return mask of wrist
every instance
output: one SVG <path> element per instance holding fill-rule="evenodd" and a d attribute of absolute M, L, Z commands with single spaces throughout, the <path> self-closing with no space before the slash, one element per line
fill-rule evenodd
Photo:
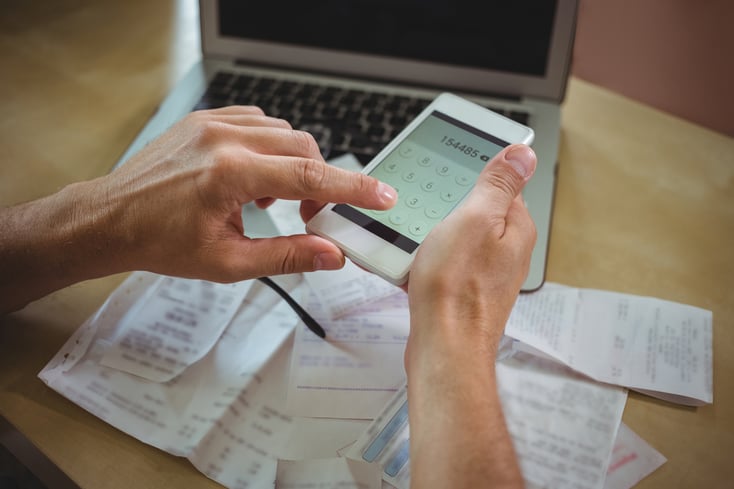
<path fill-rule="evenodd" d="M 59 244 L 59 249 L 63 250 L 63 259 L 67 275 L 77 281 L 95 278 L 129 270 L 125 251 L 130 247 L 126 245 L 126 238 L 120 230 L 121 215 L 125 211 L 111 202 L 104 178 L 70 184 L 54 196 L 58 199 L 58 222 L 66 222 L 64 232 L 65 242 Z"/>

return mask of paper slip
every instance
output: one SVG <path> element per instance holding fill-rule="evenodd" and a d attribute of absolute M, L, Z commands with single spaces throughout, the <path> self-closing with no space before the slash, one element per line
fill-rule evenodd
<path fill-rule="evenodd" d="M 204 474 L 227 487 L 235 489 L 272 488 L 275 480 L 278 459 L 296 460 L 334 457 L 337 450 L 355 438 L 367 425 L 365 421 L 349 420 L 329 420 L 289 416 L 284 410 L 288 367 L 292 344 L 287 341 L 271 360 L 258 372 L 258 381 L 239 394 L 188 456 L 189 460 Z"/>
<path fill-rule="evenodd" d="M 149 444 L 178 455 L 187 455 L 237 394 L 255 380 L 258 372 L 291 333 L 298 319 L 279 297 L 259 284 L 255 284 L 243 307 L 233 320 L 215 347 L 197 363 L 191 366 L 172 381 L 162 383 L 149 381 L 138 376 L 102 365 L 101 360 L 117 334 L 121 318 L 132 304 L 156 285 L 159 277 L 154 274 L 135 272 L 115 290 L 101 308 L 84 323 L 38 376 L 51 387 L 77 404 L 116 427 Z M 258 336 L 258 344 L 252 341 L 249 335 Z"/>
<path fill-rule="evenodd" d="M 116 334 L 101 360 L 101 364 L 157 382 L 165 382 L 180 374 L 183 370 L 203 357 L 214 345 L 240 306 L 253 281 L 247 281 L 231 284 L 222 284 L 198 280 L 176 278 L 161 276 L 155 284 L 147 290 L 121 319 Z"/>
<path fill-rule="evenodd" d="M 344 458 L 291 461 L 282 460 L 278 461 L 275 489 L 380 489 L 382 481 L 381 476 L 381 469 L 378 465 Z"/>
<path fill-rule="evenodd" d="M 519 353 L 497 363 L 497 377 L 503 410 L 525 480 L 530 484 L 548 488 L 601 488 L 604 482 L 607 465 L 626 400 L 626 389 L 600 384 L 583 378 L 563 366 Z M 384 479 L 399 489 L 408 489 L 410 476 L 408 411 L 406 390 L 402 389 L 347 452 L 348 457 L 382 464 Z"/>
<path fill-rule="evenodd" d="M 712 315 L 710 311 L 691 306 L 658 299 L 604 291 L 551 286 L 534 293 L 520 296 L 513 310 L 505 330 L 506 334 L 586 375 L 603 382 L 625 386 L 664 399 L 681 404 L 698 405 L 713 402 Z"/>
<path fill-rule="evenodd" d="M 559 365 L 525 354 L 520 353 L 497 364 L 497 378 L 502 406 L 524 477 L 527 481 L 545 487 L 602 488 L 605 480 L 609 459 L 627 398 L 626 389 L 597 383 L 584 378 Z"/>
<path fill-rule="evenodd" d="M 308 300 L 306 309 L 324 327 L 327 336 L 325 341 L 317 337 L 300 325 L 297 329 L 291 364 L 288 397 L 288 412 L 295 415 L 316 417 L 372 419 L 378 414 L 397 389 L 405 383 L 404 361 L 403 357 L 409 331 L 409 316 L 406 294 L 401 294 L 364 306 L 350 315 L 336 320 L 329 319 L 315 295 Z"/>
<path fill-rule="evenodd" d="M 199 470 L 228 487 L 273 488 L 277 458 L 290 459 L 335 456 L 337 450 L 355 439 L 368 423 L 354 420 L 327 420 L 291 417 L 283 413 L 294 326 L 299 319 L 277 294 L 260 283 L 254 283 L 240 308 L 216 344 L 204 357 L 171 381 L 162 384 L 101 365 L 100 360 L 116 335 L 120 320 L 129 308 L 157 282 L 160 276 L 136 271 L 115 290 L 102 307 L 75 332 L 38 376 L 49 386 L 101 419 L 144 442 L 176 455 L 188 457 Z M 278 283 L 300 301 L 299 275 L 278 277 Z"/>
<path fill-rule="evenodd" d="M 608 468 L 604 489 L 630 489 L 666 462 L 666 458 L 658 452 L 622 422 L 619 429 Z"/>

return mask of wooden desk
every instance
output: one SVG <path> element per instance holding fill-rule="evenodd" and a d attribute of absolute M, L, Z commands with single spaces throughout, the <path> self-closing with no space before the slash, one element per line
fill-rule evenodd
<path fill-rule="evenodd" d="M 648 295 L 704 307 L 714 311 L 714 404 L 696 409 L 677 406 L 632 393 L 623 417 L 626 423 L 667 457 L 669 462 L 640 484 L 639 488 L 730 487 L 734 476 L 734 391 L 731 380 L 734 376 L 734 141 L 573 78 L 563 112 L 563 137 L 547 279 L 564 284 Z M 198 58 L 197 18 L 192 14 L 193 0 L 16 2 L 0 7 L 0 184 L 0 206 L 49 194 L 67 183 L 107 173 L 172 84 Z M 183 460 L 148 446 L 120 432 L 48 389 L 36 375 L 80 324 L 124 278 L 115 276 L 71 286 L 34 303 L 17 313 L 0 319 L 0 413 L 83 488 L 218 487 Z"/>

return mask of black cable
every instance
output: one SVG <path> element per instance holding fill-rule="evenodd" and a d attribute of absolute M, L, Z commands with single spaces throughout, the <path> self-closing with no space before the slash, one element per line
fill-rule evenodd
<path fill-rule="evenodd" d="M 288 304 L 298 315 L 313 333 L 322 338 L 326 337 L 325 331 L 320 324 L 301 307 L 289 294 L 268 277 L 261 277 L 257 279 L 267 285 L 282 297 Z"/>

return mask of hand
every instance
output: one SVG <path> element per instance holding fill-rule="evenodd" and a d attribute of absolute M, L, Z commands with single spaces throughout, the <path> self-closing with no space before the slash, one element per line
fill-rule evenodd
<path fill-rule="evenodd" d="M 310 200 L 303 213 L 308 218 L 316 206 L 312 201 L 344 202 L 368 208 L 383 209 L 393 206 L 396 198 L 394 190 L 370 177 L 332 167 L 324 162 L 313 138 L 306 132 L 294 131 L 286 121 L 265 116 L 258 107 L 229 107 L 222 109 L 192 113 L 114 172 L 92 183 L 97 200 L 108 212 L 120 258 L 126 261 L 126 269 L 144 269 L 160 273 L 219 281 L 234 281 L 266 275 L 341 268 L 345 257 L 336 246 L 321 238 L 307 234 L 265 239 L 246 238 L 247 226 L 241 219 L 241 205 L 254 201 L 263 208 L 277 198 Z"/>
<path fill-rule="evenodd" d="M 519 192 L 535 171 L 536 158 L 532 149 L 524 145 L 513 145 L 503 150 L 488 163 L 480 175 L 477 184 L 461 207 L 451 214 L 428 235 L 420 247 L 410 273 L 409 295 L 411 314 L 417 317 L 450 315 L 461 319 L 462 330 L 451 334 L 466 334 L 478 340 L 486 339 L 490 348 L 496 346 L 529 267 L 530 257 L 536 238 L 535 227 Z M 418 321 L 416 325 L 419 330 L 422 323 Z"/>
<path fill-rule="evenodd" d="M 523 479 L 502 412 L 494 367 L 497 345 L 529 266 L 530 255 L 535 241 L 535 228 L 519 193 L 534 171 L 537 159 L 531 149 L 523 144 L 508 147 L 489 162 L 481 174 L 475 187 L 463 205 L 432 230 L 421 245 L 411 270 L 408 289 L 411 318 L 411 329 L 405 356 L 408 385 L 411 467 L 411 484 L 415 487 L 523 487 Z"/>

